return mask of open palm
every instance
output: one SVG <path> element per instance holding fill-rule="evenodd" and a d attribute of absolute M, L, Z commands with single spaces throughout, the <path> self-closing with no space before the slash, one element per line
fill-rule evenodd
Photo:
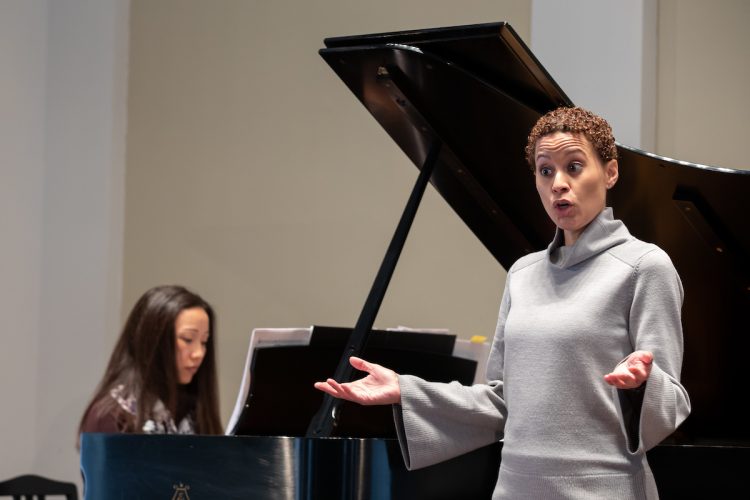
<path fill-rule="evenodd" d="M 365 405 L 379 405 L 400 403 L 400 388 L 397 374 L 393 371 L 380 365 L 375 364 L 356 357 L 350 357 L 350 364 L 358 370 L 369 373 L 365 377 L 355 381 L 342 384 L 330 378 L 323 382 L 314 383 L 314 387 L 335 397 Z"/>
<path fill-rule="evenodd" d="M 644 351 L 640 350 L 630 354 L 623 362 L 619 363 L 611 373 L 604 375 L 605 381 L 611 385 L 620 389 L 632 389 L 641 386 L 648 378 L 650 374 L 653 360 L 653 354 L 649 351 Z"/>

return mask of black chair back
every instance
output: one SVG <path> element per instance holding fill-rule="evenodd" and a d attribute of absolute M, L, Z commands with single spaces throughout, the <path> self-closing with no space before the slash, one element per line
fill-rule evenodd
<path fill-rule="evenodd" d="M 6 496 L 10 496 L 15 500 L 44 500 L 47 495 L 64 495 L 67 500 L 78 500 L 77 486 L 74 483 L 57 481 L 46 478 L 36 475 L 23 475 L 1 482 L 0 483 L 0 497 Z"/>

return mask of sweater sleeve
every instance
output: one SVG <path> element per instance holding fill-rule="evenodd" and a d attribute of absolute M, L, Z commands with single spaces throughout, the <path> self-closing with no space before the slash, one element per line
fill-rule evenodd
<path fill-rule="evenodd" d="M 635 349 L 651 351 L 654 356 L 650 375 L 645 385 L 636 435 L 639 449 L 645 451 L 651 449 L 677 429 L 690 413 L 690 402 L 687 392 L 680 382 L 680 375 L 683 353 L 683 341 L 681 321 L 681 310 L 683 298 L 683 289 L 678 275 L 666 253 L 656 247 L 640 260 L 634 271 L 634 293 L 629 320 L 631 341 Z M 619 413 L 623 416 L 623 398 L 616 397 Z"/>
<path fill-rule="evenodd" d="M 504 325 L 510 305 L 508 289 L 509 273 L 500 310 L 498 322 L 487 366 L 488 383 L 464 386 L 457 382 L 445 383 L 428 382 L 414 376 L 404 375 L 399 376 L 401 391 L 401 405 L 394 405 L 394 418 L 404 461 L 409 470 L 418 469 L 441 462 L 498 441 L 502 436 L 507 414 L 502 381 L 504 344 Z"/>

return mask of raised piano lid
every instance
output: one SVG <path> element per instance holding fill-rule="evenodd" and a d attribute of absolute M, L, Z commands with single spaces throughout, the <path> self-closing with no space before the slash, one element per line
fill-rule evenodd
<path fill-rule="evenodd" d="M 545 248 L 555 230 L 539 202 L 532 176 L 522 157 L 528 132 L 540 115 L 558 106 L 572 103 L 506 22 L 479 25 L 331 38 L 319 53 L 418 168 L 423 164 L 430 146 L 439 141 L 443 148 L 430 182 L 505 269 L 526 253 Z M 750 171 L 718 168 L 669 159 L 619 144 L 620 179 L 608 199 L 616 214 L 637 238 L 657 244 L 670 255 L 683 281 L 685 296 L 683 311 L 685 354 L 682 379 L 693 401 L 692 415 L 671 439 L 675 443 L 714 444 L 750 444 L 750 427 L 745 422 L 744 406 L 746 357 L 750 351 L 750 330 L 745 314 L 750 308 L 750 221 L 741 208 L 750 195 Z"/>

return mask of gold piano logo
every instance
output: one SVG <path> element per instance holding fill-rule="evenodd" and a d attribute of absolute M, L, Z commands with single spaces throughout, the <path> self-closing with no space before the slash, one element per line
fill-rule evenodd
<path fill-rule="evenodd" d="M 174 493 L 171 500 L 190 500 L 188 493 L 189 488 L 190 490 L 190 485 L 183 485 L 183 483 L 179 483 L 179 485 L 173 485 Z"/>

